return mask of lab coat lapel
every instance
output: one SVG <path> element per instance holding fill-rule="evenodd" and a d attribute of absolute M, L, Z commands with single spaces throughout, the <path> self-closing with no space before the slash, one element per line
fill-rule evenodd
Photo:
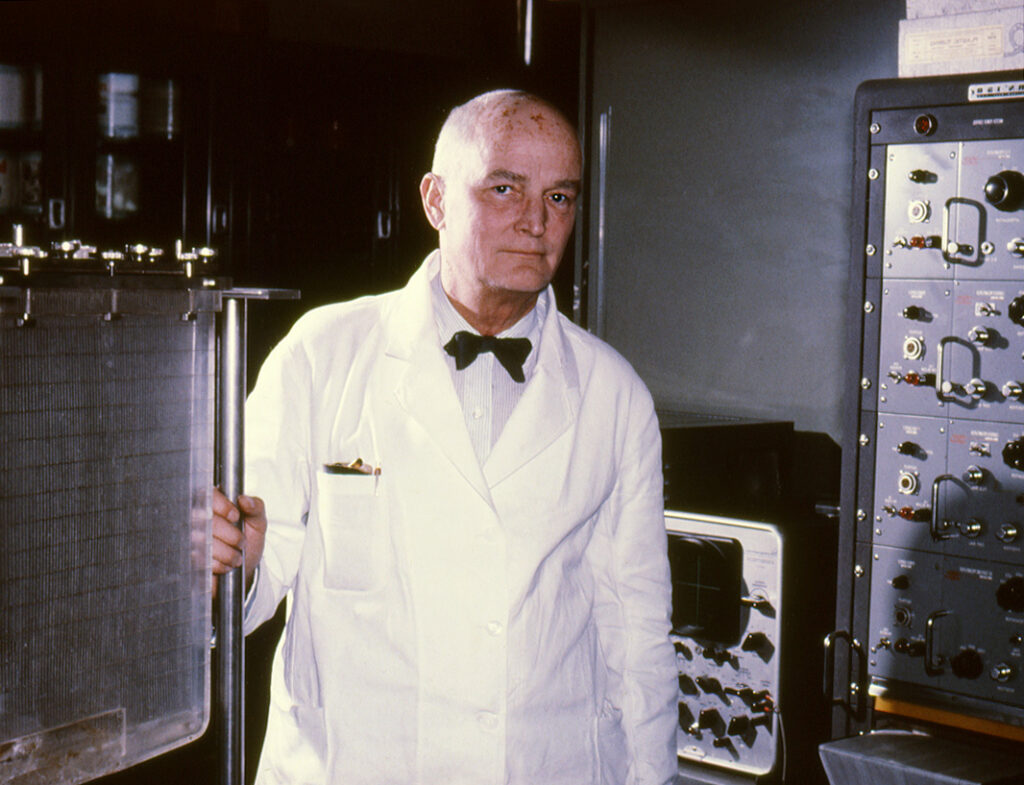
<path fill-rule="evenodd" d="M 430 280 L 437 268 L 437 252 L 434 252 L 413 276 L 394 302 L 394 308 L 384 317 L 387 340 L 385 352 L 397 402 L 440 449 L 464 478 L 487 503 L 493 506 L 493 502 L 471 442 L 447 364 L 443 357 L 430 298 Z"/>
<path fill-rule="evenodd" d="M 484 465 L 484 473 L 488 486 L 492 488 L 538 455 L 569 428 L 576 419 L 580 401 L 578 374 L 573 354 L 561 327 L 553 294 L 550 289 L 541 295 L 548 298 L 548 305 L 534 373 Z"/>

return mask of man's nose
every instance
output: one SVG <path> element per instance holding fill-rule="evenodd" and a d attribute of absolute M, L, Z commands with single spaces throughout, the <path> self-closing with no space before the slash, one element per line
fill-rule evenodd
<path fill-rule="evenodd" d="M 543 235 L 546 227 L 546 214 L 543 196 L 536 197 L 528 196 L 523 200 L 522 208 L 517 220 L 516 228 L 521 231 L 537 237 Z"/>

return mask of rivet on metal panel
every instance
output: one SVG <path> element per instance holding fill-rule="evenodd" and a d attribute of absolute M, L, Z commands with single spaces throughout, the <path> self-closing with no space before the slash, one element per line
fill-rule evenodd
<path fill-rule="evenodd" d="M 951 151 L 949 154 L 949 157 L 951 160 L 956 158 L 957 155 L 955 151 Z"/>
<path fill-rule="evenodd" d="M 860 578 L 864 576 L 865 572 L 864 568 L 860 564 L 854 566 L 854 575 L 856 578 Z"/>
<path fill-rule="evenodd" d="M 876 247 L 872 244 L 868 244 L 865 249 L 867 256 L 874 256 L 877 250 Z"/>
<path fill-rule="evenodd" d="M 875 528 L 874 532 L 876 536 L 881 536 L 882 532 L 883 531 L 879 528 Z"/>
<path fill-rule="evenodd" d="M 872 384 L 870 378 L 864 377 L 866 378 L 862 378 L 860 385 L 862 389 L 867 390 L 871 388 Z"/>
<path fill-rule="evenodd" d="M 856 514 L 857 520 L 865 520 L 868 514 L 862 509 L 858 509 Z"/>
<path fill-rule="evenodd" d="M 881 126 L 876 122 L 870 125 L 869 130 L 871 134 L 878 134 L 881 130 Z"/>
<path fill-rule="evenodd" d="M 874 180 L 878 179 L 879 175 L 879 171 L 875 168 L 871 168 L 868 172 L 868 177 L 870 180 Z"/>
<path fill-rule="evenodd" d="M 863 308 L 865 313 L 872 313 L 874 309 L 874 304 L 870 301 L 865 301 Z"/>
<path fill-rule="evenodd" d="M 865 434 L 861 434 L 859 438 L 859 442 L 860 446 L 867 446 L 870 442 L 870 438 Z"/>

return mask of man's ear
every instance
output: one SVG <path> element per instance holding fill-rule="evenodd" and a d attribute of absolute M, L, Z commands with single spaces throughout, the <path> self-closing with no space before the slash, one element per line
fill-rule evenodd
<path fill-rule="evenodd" d="M 431 172 L 424 175 L 420 184 L 421 199 L 426 216 L 432 227 L 436 230 L 444 229 L 444 217 L 443 194 L 444 184 L 442 179 L 437 175 Z"/>

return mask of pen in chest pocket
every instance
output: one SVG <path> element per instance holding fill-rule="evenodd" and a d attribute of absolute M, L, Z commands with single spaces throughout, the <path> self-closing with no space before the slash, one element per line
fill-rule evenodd
<path fill-rule="evenodd" d="M 375 467 L 368 463 L 364 462 L 360 457 L 348 463 L 341 462 L 327 463 L 323 465 L 324 474 L 335 475 L 362 476 L 372 477 L 374 482 L 374 495 L 379 494 L 379 480 L 381 473 L 381 469 L 379 466 Z"/>

